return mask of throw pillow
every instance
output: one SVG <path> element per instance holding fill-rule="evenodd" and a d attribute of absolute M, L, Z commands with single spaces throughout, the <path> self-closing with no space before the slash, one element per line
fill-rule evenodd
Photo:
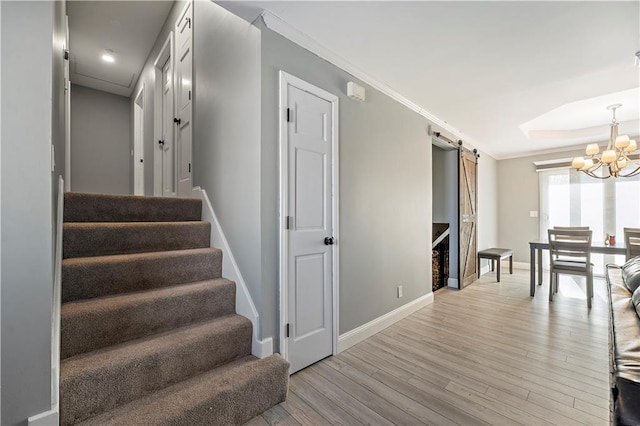
<path fill-rule="evenodd" d="M 640 288 L 633 293 L 632 297 L 632 301 L 637 315 L 639 319 L 640 317 Z"/>
<path fill-rule="evenodd" d="M 640 288 L 640 256 L 631 259 L 626 262 L 622 267 L 622 278 L 625 285 L 629 290 L 630 292 L 634 293 L 639 286 Z"/>

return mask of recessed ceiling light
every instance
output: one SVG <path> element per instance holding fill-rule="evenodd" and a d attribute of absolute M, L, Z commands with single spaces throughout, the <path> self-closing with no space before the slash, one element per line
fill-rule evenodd
<path fill-rule="evenodd" d="M 112 50 L 107 50 L 103 53 L 102 58 L 102 60 L 106 62 L 111 63 L 115 62 L 115 58 Z"/>

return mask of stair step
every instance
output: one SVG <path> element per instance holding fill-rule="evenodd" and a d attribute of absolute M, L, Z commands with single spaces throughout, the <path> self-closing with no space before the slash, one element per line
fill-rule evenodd
<path fill-rule="evenodd" d="M 251 354 L 252 326 L 248 319 L 234 314 L 148 338 L 133 341 L 67 359 L 61 362 L 60 378 L 60 424 L 73 424 L 110 410 L 197 375 L 213 369 L 234 360 Z"/>
<path fill-rule="evenodd" d="M 150 197 L 79 193 L 64 193 L 64 222 L 151 222 L 158 221 L 162 222 L 175 221 L 197 221 L 201 220 L 202 201 L 200 199 L 180 198 Z"/>
<path fill-rule="evenodd" d="M 262 360 L 249 356 L 165 389 L 82 423 L 83 426 L 153 425 L 176 426 L 220 425 L 242 424 L 273 406 L 285 400 L 288 386 L 288 373 L 289 365 L 280 355 L 276 354 Z"/>
<path fill-rule="evenodd" d="M 216 248 L 197 249 L 105 256 L 71 258 L 62 260 L 62 303 L 117 294 L 126 293 L 220 278 L 222 267 L 222 251 Z"/>
<path fill-rule="evenodd" d="M 209 222 L 197 221 L 184 221 L 180 222 L 68 222 L 63 225 L 63 258 L 94 256 L 188 249 L 209 247 L 211 226 Z"/>
<path fill-rule="evenodd" d="M 232 281 L 221 278 L 213 280 L 175 286 L 124 295 L 102 297 L 63 304 L 61 312 L 61 359 L 63 359 L 150 335 L 160 333 L 190 324 L 235 313 L 235 302 L 236 288 Z"/>

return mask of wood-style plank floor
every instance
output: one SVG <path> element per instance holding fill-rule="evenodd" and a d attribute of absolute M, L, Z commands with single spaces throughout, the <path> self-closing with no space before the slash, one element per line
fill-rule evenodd
<path fill-rule="evenodd" d="M 607 297 L 604 279 L 596 279 L 593 309 L 587 310 L 584 279 L 562 276 L 559 293 L 550 304 L 548 300 L 548 285 L 538 286 L 536 296 L 529 297 L 528 271 L 515 270 L 513 275 L 503 274 L 501 283 L 495 283 L 495 273 L 489 273 L 462 291 L 443 289 L 435 293 L 434 303 L 334 357 L 330 357 L 291 376 L 289 395 L 286 401 L 252 420 L 249 424 L 317 425 L 336 424 L 410 425 L 421 424 L 448 425 L 510 424 L 603 425 L 609 424 L 607 322 Z"/>

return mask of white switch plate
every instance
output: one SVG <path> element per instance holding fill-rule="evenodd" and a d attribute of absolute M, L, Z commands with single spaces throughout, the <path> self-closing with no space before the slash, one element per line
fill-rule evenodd
<path fill-rule="evenodd" d="M 398 296 L 396 297 L 401 298 L 403 297 L 403 286 L 401 285 L 397 287 L 397 292 Z"/>
<path fill-rule="evenodd" d="M 530 211 L 530 217 L 534 218 L 537 217 L 538 217 L 538 211 Z"/>

